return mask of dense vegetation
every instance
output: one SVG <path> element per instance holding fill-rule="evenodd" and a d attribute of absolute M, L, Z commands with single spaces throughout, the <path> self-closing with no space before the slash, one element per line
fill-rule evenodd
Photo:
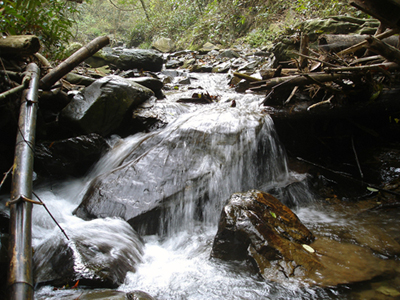
<path fill-rule="evenodd" d="M 350 7 L 346 1 L 332 0 L 278 0 L 195 0 L 85 0 L 80 5 L 75 0 L 2 0 L 0 11 L 2 15 L 0 28 L 3 33 L 12 34 L 34 33 L 40 37 L 47 51 L 56 54 L 62 53 L 68 43 L 73 40 L 84 43 L 100 35 L 109 35 L 114 43 L 122 42 L 130 46 L 147 48 L 155 38 L 163 36 L 173 39 L 180 48 L 189 48 L 196 49 L 206 41 L 227 46 L 237 43 L 244 43 L 254 47 L 262 46 L 284 31 L 295 27 L 297 21 L 308 18 L 342 14 L 348 13 L 356 16 L 358 12 Z"/>

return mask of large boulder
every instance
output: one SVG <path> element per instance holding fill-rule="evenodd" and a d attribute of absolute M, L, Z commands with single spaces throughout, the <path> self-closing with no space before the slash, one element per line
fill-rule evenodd
<path fill-rule="evenodd" d="M 123 283 L 127 272 L 134 272 L 137 264 L 141 262 L 143 245 L 141 239 L 127 223 L 119 219 L 100 219 L 87 222 L 82 222 L 70 227 L 63 227 L 68 235 L 69 241 L 59 232 L 58 228 L 36 248 L 33 256 L 34 276 L 35 284 L 49 284 L 56 286 L 72 285 L 79 280 L 79 284 L 95 287 L 116 287 Z"/>
<path fill-rule="evenodd" d="M 67 176 L 72 176 L 76 177 L 85 175 L 92 165 L 99 160 L 102 154 L 109 149 L 109 146 L 103 137 L 97 134 L 93 133 L 92 134 L 54 141 L 41 142 L 35 146 L 35 171 L 42 176 L 47 177 L 65 178 Z"/>
<path fill-rule="evenodd" d="M 222 208 L 222 203 L 215 204 L 214 200 L 227 198 L 236 189 L 248 189 L 255 185 L 275 180 L 287 171 L 283 150 L 276 144 L 269 117 L 244 110 L 210 107 L 203 110 L 188 114 L 149 136 L 138 138 L 130 148 L 132 152 L 125 157 L 120 157 L 121 161 L 115 169 L 96 178 L 92 181 L 81 203 L 75 211 L 76 216 L 86 219 L 113 216 L 117 216 L 126 220 L 141 233 L 153 233 L 159 230 L 166 231 L 171 227 L 177 230 L 184 224 L 209 216 L 214 218 L 216 205 Z"/>
<path fill-rule="evenodd" d="M 240 194 L 233 194 L 222 212 L 218 230 L 214 242 L 212 250 L 212 257 L 228 260 L 252 260 L 261 275 L 267 280 L 277 281 L 282 283 L 292 280 L 299 280 L 306 284 L 317 285 L 325 287 L 351 283 L 365 281 L 392 271 L 392 268 L 387 261 L 378 257 L 367 247 L 348 242 L 339 242 L 327 237 L 316 237 L 304 226 L 293 212 L 271 195 L 255 190 Z M 391 252 L 399 250 L 399 245 L 390 248 Z"/>
<path fill-rule="evenodd" d="M 152 50 L 136 49 L 116 48 L 111 49 L 106 49 L 98 51 L 96 54 L 86 60 L 86 62 L 95 68 L 107 65 L 113 66 L 121 70 L 127 70 L 136 69 L 140 70 L 157 72 L 162 70 L 162 68 L 164 61 L 162 57 L 159 52 Z"/>
<path fill-rule="evenodd" d="M 271 260 L 280 258 L 287 259 L 292 250 L 300 250 L 303 244 L 310 244 L 314 239 L 313 234 L 304 226 L 293 212 L 286 206 L 273 196 L 256 190 L 253 190 L 246 193 L 236 193 L 232 195 L 222 212 L 217 233 L 213 244 L 212 257 L 234 260 L 242 260 L 246 258 L 250 247 L 255 251 L 262 253 Z"/>
<path fill-rule="evenodd" d="M 175 46 L 174 42 L 169 38 L 162 37 L 153 42 L 152 45 L 153 48 L 164 53 L 172 52 L 174 50 Z"/>
<path fill-rule="evenodd" d="M 97 80 L 82 92 L 74 96 L 72 100 L 62 111 L 60 115 L 60 121 L 64 126 L 72 129 L 81 134 L 97 133 L 106 137 L 119 127 L 124 119 L 130 117 L 131 112 L 133 107 L 142 103 L 154 95 L 153 91 L 129 79 L 125 79 L 118 76 L 111 75 Z"/>

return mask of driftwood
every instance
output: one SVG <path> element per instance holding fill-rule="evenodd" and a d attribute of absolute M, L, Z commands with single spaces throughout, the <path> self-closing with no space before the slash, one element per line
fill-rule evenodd
<path fill-rule="evenodd" d="M 40 47 L 40 42 L 37 36 L 33 35 L 12 35 L 14 36 L 9 36 L 0 39 L 0 56 L 28 56 L 33 54 L 39 51 Z"/>
<path fill-rule="evenodd" d="M 366 46 L 368 49 L 376 53 L 381 55 L 387 59 L 387 60 L 395 62 L 399 64 L 400 64 L 400 50 L 396 49 L 395 47 L 391 46 L 380 40 L 372 36 L 368 38 L 367 39 L 368 44 Z"/>
<path fill-rule="evenodd" d="M 58 66 L 52 70 L 45 76 L 40 80 L 40 87 L 45 90 L 50 89 L 52 85 L 73 69 L 83 61 L 94 54 L 103 47 L 109 44 L 109 39 L 108 36 L 98 37 L 80 49 L 68 58 Z"/>

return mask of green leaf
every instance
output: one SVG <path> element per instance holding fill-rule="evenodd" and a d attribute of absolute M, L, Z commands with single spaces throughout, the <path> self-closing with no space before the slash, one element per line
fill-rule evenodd
<path fill-rule="evenodd" d="M 276 218 L 277 217 L 275 213 L 270 211 L 271 216 L 274 218 Z"/>
<path fill-rule="evenodd" d="M 372 192 L 379 192 L 379 190 L 371 187 L 367 187 L 367 191 L 368 190 Z"/>

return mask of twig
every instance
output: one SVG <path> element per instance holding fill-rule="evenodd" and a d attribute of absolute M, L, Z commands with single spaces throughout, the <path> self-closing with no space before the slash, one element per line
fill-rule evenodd
<path fill-rule="evenodd" d="M 308 58 L 308 59 L 316 61 L 324 64 L 331 67 L 335 68 L 338 66 L 324 61 L 320 59 L 316 58 L 300 53 L 296 51 L 289 51 L 292 52 L 294 54 L 296 54 L 302 57 Z"/>
<path fill-rule="evenodd" d="M 354 60 L 350 63 L 350 66 L 355 65 L 362 63 L 365 63 L 370 61 L 379 60 L 383 62 L 385 59 L 380 55 L 373 55 L 375 56 L 370 56 L 361 58 Z"/>
<path fill-rule="evenodd" d="M 308 161 L 299 157 L 297 157 L 297 159 L 306 163 L 314 166 L 328 171 L 342 176 L 352 180 L 356 182 L 362 184 L 360 185 L 371 187 L 380 191 L 382 191 L 398 196 L 400 196 L 400 193 L 381 188 L 375 185 L 371 184 L 368 183 L 361 180 L 359 180 L 350 175 L 346 173 L 330 169 L 321 165 Z"/>
<path fill-rule="evenodd" d="M 293 76 L 295 77 L 292 77 L 272 87 L 271 91 L 266 97 L 260 104 L 260 107 L 262 103 L 265 107 L 266 105 L 267 100 L 271 97 L 275 90 L 277 88 L 295 79 L 296 77 L 297 79 L 297 76 Z"/>
<path fill-rule="evenodd" d="M 33 194 L 39 201 L 43 206 L 47 212 L 59 228 L 67 239 L 67 240 L 71 240 L 69 238 L 63 229 L 56 220 L 51 213 L 45 204 L 36 193 L 32 191 Z"/>
<path fill-rule="evenodd" d="M 5 173 L 4 172 L 4 176 L 0 184 L 0 191 L 5 181 L 11 172 L 13 168 L 13 166 L 11 166 L 9 170 Z"/>
<path fill-rule="evenodd" d="M 290 102 L 291 98 L 292 99 L 299 87 L 297 86 L 295 86 L 292 91 L 290 95 L 284 103 L 284 105 Z"/>
<path fill-rule="evenodd" d="M 7 91 L 0 94 L 0 100 L 2 100 L 6 98 L 6 97 L 10 95 L 18 92 L 23 90 L 29 86 L 29 84 L 30 78 L 29 78 L 22 83 L 22 84 Z"/>
<path fill-rule="evenodd" d="M 354 137 L 353 135 L 351 140 L 352 144 L 352 148 L 355 156 L 356 161 L 360 174 L 361 178 L 365 178 L 364 177 L 360 164 L 357 153 L 355 148 L 354 141 Z"/>
<path fill-rule="evenodd" d="M 331 100 L 333 99 L 334 95 L 330 95 L 332 96 L 330 97 L 326 100 L 316 103 L 312 105 L 307 108 L 307 111 L 311 111 L 310 110 L 322 105 L 327 104 L 331 104 Z"/>

